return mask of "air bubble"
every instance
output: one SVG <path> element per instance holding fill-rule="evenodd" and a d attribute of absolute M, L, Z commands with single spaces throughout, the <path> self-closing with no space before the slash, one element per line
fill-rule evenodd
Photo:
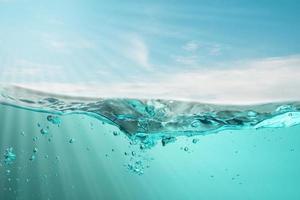
<path fill-rule="evenodd" d="M 35 155 L 33 155 L 28 159 L 31 161 L 35 160 Z"/>
<path fill-rule="evenodd" d="M 40 130 L 40 132 L 43 136 L 44 135 L 48 134 L 48 130 L 43 128 L 43 129 Z"/>
<path fill-rule="evenodd" d="M 195 138 L 191 141 L 195 144 L 200 140 Z"/>
<path fill-rule="evenodd" d="M 118 136 L 120 133 L 116 131 L 113 131 L 113 135 L 116 136 Z"/>
<path fill-rule="evenodd" d="M 48 115 L 47 118 L 48 121 L 55 125 L 59 125 L 58 126 L 61 124 L 61 119 L 59 117 L 51 115 Z"/>

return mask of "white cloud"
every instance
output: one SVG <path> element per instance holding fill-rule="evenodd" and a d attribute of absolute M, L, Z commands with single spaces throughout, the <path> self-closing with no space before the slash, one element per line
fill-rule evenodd
<path fill-rule="evenodd" d="M 211 56 L 215 56 L 220 55 L 222 50 L 224 46 L 225 45 L 223 45 L 216 43 L 204 43 L 193 40 L 191 40 L 184 44 L 182 48 L 186 51 L 192 53 L 196 53 L 200 51 L 202 54 L 204 53 Z M 201 50 L 200 48 L 201 46 Z"/>
<path fill-rule="evenodd" d="M 151 68 L 151 65 L 149 61 L 149 51 L 147 46 L 143 39 L 137 36 L 135 36 L 130 38 L 130 41 L 126 50 L 125 49 L 125 54 L 133 61 L 140 66 L 144 68 L 149 69 Z"/>
<path fill-rule="evenodd" d="M 300 100 L 300 95 L 299 91 L 300 85 L 300 56 L 269 58 L 259 60 L 241 61 L 233 63 L 230 67 L 219 69 L 209 69 L 195 70 L 184 73 L 176 73 L 162 76 L 158 79 L 151 82 L 123 83 L 105 84 L 90 83 L 80 84 L 71 84 L 39 83 L 37 89 L 36 84 L 20 84 L 23 86 L 46 91 L 55 91 L 58 93 L 73 95 L 80 94 L 83 96 L 102 97 L 119 97 L 142 98 L 151 98 L 170 99 L 187 100 L 216 103 L 240 103 L 238 104 L 294 100 Z"/>
<path fill-rule="evenodd" d="M 196 41 L 190 41 L 186 43 L 183 47 L 184 50 L 188 51 L 193 52 L 199 49 L 200 46 L 198 42 Z"/>
<path fill-rule="evenodd" d="M 48 40 L 47 42 L 51 48 L 53 48 L 57 50 L 65 50 L 66 48 L 66 43 L 64 41 L 54 40 Z"/>
<path fill-rule="evenodd" d="M 174 57 L 176 62 L 179 64 L 189 66 L 196 65 L 198 62 L 198 56 L 194 55 L 190 56 L 176 56 Z"/>
<path fill-rule="evenodd" d="M 200 56 L 216 56 L 221 55 L 223 47 L 225 47 L 223 45 L 215 43 L 201 43 L 197 41 L 193 40 L 191 40 L 184 44 L 182 48 L 184 50 L 183 54 L 179 55 L 172 56 L 174 61 L 178 64 L 180 64 L 186 66 L 195 66 L 199 65 Z"/>

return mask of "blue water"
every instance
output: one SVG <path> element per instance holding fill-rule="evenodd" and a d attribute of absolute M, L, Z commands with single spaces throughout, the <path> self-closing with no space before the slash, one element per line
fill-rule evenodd
<path fill-rule="evenodd" d="M 300 199 L 299 187 L 300 183 L 300 102 L 278 102 L 255 105 L 217 105 L 169 100 L 123 99 L 102 99 L 71 97 L 49 94 L 13 87 L 2 87 L 0 101 L 0 151 L 1 155 L 0 174 L 0 199 L 134 199 Z"/>

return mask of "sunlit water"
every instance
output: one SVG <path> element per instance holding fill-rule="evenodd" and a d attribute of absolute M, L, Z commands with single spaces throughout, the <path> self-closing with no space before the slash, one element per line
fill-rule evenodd
<path fill-rule="evenodd" d="M 300 102 L 290 102 L 243 106 L 225 106 L 164 100 L 112 99 L 93 99 L 59 96 L 10 87 L 1 89 L 0 110 L 0 151 L 1 155 L 0 174 L 0 200 L 17 199 L 145 199 L 300 199 Z"/>

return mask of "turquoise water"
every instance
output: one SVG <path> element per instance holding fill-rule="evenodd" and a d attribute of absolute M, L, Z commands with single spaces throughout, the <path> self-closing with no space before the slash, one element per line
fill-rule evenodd
<path fill-rule="evenodd" d="M 0 174 L 0 199 L 73 199 L 219 199 L 300 199 L 300 102 L 287 102 L 240 106 L 234 105 L 216 105 L 163 100 L 113 99 L 98 99 L 60 96 L 21 89 L 23 88 L 1 88 L 0 111 L 0 151 L 1 155 Z"/>

